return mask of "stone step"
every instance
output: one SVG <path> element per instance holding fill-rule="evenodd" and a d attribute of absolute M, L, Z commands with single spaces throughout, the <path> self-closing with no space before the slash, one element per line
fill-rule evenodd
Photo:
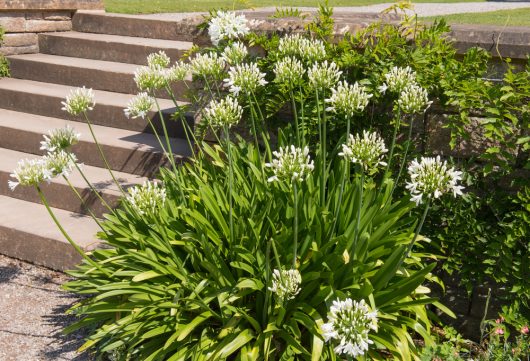
<path fill-rule="evenodd" d="M 114 62 L 44 54 L 26 54 L 6 57 L 10 64 L 10 74 L 12 78 L 16 78 L 77 87 L 85 87 L 99 90 L 130 94 L 134 94 L 139 91 L 134 80 L 134 74 L 139 65 Z M 177 100 L 183 99 L 186 91 L 186 85 L 182 82 L 173 85 L 173 93 Z M 169 95 L 165 90 L 159 92 L 159 97 L 169 99 Z"/>
<path fill-rule="evenodd" d="M 82 116 L 74 117 L 61 109 L 61 103 L 73 88 L 65 85 L 46 83 L 29 80 L 9 78 L 2 78 L 0 82 L 0 108 L 57 118 L 64 119 L 70 119 L 87 122 Z M 94 124 L 140 132 L 153 133 L 148 121 L 140 118 L 134 119 L 128 119 L 125 115 L 123 110 L 134 95 L 95 90 L 96 107 L 88 114 L 90 121 Z M 185 136 L 182 125 L 180 120 L 174 121 L 168 119 L 175 111 L 174 102 L 164 99 L 159 99 L 158 101 L 165 119 L 170 137 L 181 138 Z M 149 115 L 158 131 L 161 132 L 161 123 L 156 112 L 151 112 Z M 187 121 L 193 128 L 193 116 L 188 114 Z M 179 106 L 186 105 L 180 101 Z"/>
<path fill-rule="evenodd" d="M 199 30 L 197 27 L 204 20 L 202 15 L 192 16 L 177 20 L 153 18 L 146 16 L 84 12 L 77 12 L 73 18 L 73 30 L 80 32 L 117 35 L 137 37 L 170 40 L 187 41 L 197 43 L 204 43 L 204 31 Z"/>
<path fill-rule="evenodd" d="M 34 188 L 19 186 L 12 192 L 8 186 L 8 180 L 14 180 L 9 176 L 16 167 L 19 160 L 27 158 L 32 159 L 37 157 L 36 155 L 0 148 L 0 195 L 8 196 L 27 201 L 39 203 L 40 199 L 38 194 Z M 49 183 L 42 184 L 42 189 L 50 206 L 61 209 L 78 213 L 89 214 L 87 210 L 63 177 L 57 177 Z M 111 207 L 117 207 L 122 193 L 114 182 L 107 169 L 85 165 L 80 168 L 87 179 Z M 67 179 L 82 197 L 85 203 L 98 218 L 109 211 L 92 191 L 76 168 Z M 146 178 L 121 172 L 113 172 L 115 176 L 124 190 L 132 186 L 143 183 Z"/>
<path fill-rule="evenodd" d="M 61 233 L 43 205 L 0 195 L 0 252 L 5 255 L 61 271 L 73 268 L 82 259 Z M 100 229 L 91 218 L 80 214 L 59 209 L 51 208 L 55 215 L 73 240 L 81 247 L 86 250 L 94 249 L 98 244 L 96 234 Z"/>
<path fill-rule="evenodd" d="M 39 48 L 41 53 L 98 60 L 143 65 L 147 65 L 147 55 L 163 50 L 173 61 L 180 59 L 184 53 L 192 48 L 193 44 L 189 42 L 155 39 L 127 36 L 74 32 L 56 32 L 52 33 L 45 33 L 39 34 Z"/>
<path fill-rule="evenodd" d="M 28 153 L 42 155 L 43 151 L 39 149 L 43 134 L 47 134 L 48 130 L 63 127 L 68 124 L 81 134 L 80 142 L 72 148 L 80 161 L 90 166 L 105 167 L 90 132 L 88 125 L 84 123 L 18 112 L 4 109 L 0 109 L 0 147 Z M 94 132 L 112 169 L 128 173 L 152 177 L 160 167 L 169 164 L 155 136 L 151 134 L 93 125 Z M 171 145 L 176 158 L 180 161 L 191 154 L 186 139 L 172 138 Z"/>

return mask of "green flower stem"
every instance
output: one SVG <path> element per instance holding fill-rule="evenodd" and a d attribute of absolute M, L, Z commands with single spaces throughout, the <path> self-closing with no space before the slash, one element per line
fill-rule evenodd
<path fill-rule="evenodd" d="M 153 96 L 154 100 L 155 98 L 155 102 L 160 119 L 162 126 L 167 147 L 167 153 L 169 153 L 169 160 L 176 174 L 177 171 L 176 168 L 176 165 L 174 157 L 174 153 L 173 153 L 170 140 L 166 125 L 165 120 L 163 115 L 157 98 Z"/>
<path fill-rule="evenodd" d="M 299 86 L 300 104 L 300 111 L 301 115 L 300 115 L 302 134 L 302 138 L 301 140 L 302 142 L 301 146 L 303 149 L 306 143 L 306 127 L 305 123 L 304 106 L 304 100 L 301 88 L 301 86 Z"/>
<path fill-rule="evenodd" d="M 297 254 L 298 242 L 298 190 L 297 186 L 296 181 L 293 183 L 294 207 L 294 232 L 293 253 L 293 269 L 296 269 Z"/>
<path fill-rule="evenodd" d="M 264 131 L 263 128 L 259 128 L 261 129 L 261 134 L 266 150 L 266 155 L 269 159 L 272 158 L 272 152 L 270 148 L 270 140 L 268 132 Z M 258 112 L 261 119 L 261 124 L 265 124 L 265 119 L 255 95 L 252 91 L 251 94 L 253 98 L 255 104 L 258 104 L 257 109 L 257 113 L 255 108 L 253 108 L 254 110 L 255 116 L 258 117 Z"/>
<path fill-rule="evenodd" d="M 300 133 L 299 122 L 294 94 L 292 90 L 290 90 L 290 94 L 293 112 L 295 122 L 296 144 L 297 147 L 301 147 L 300 137 Z"/>
<path fill-rule="evenodd" d="M 256 149 L 259 149 L 259 144 L 257 136 L 257 132 L 255 114 L 256 116 L 255 111 L 254 109 L 252 100 L 250 96 L 248 96 L 250 111 L 251 118 L 251 122 L 252 130 L 254 138 Z"/>
<path fill-rule="evenodd" d="M 102 203 L 109 211 L 110 212 L 114 214 L 114 210 L 113 209 L 104 199 L 100 194 L 98 190 L 96 190 L 89 180 L 88 180 L 83 172 L 79 166 L 76 162 L 76 161 L 71 154 L 70 152 L 69 154 L 70 160 L 73 162 L 76 168 L 84 180 L 91 190 L 98 198 Z"/>
<path fill-rule="evenodd" d="M 424 211 L 420 222 L 413 238 L 413 239 L 409 245 L 406 252 L 405 257 L 401 262 L 401 263 L 407 258 L 408 258 L 413 246 L 417 239 L 420 233 L 427 215 L 430 208 L 430 204 L 431 200 L 429 198 L 426 203 Z"/>
<path fill-rule="evenodd" d="M 82 196 L 79 193 L 76 188 L 75 188 L 67 177 L 63 175 L 63 178 L 67 183 L 74 193 L 78 198 L 83 206 L 96 223 L 101 229 L 102 231 L 106 233 L 105 229 L 102 226 L 100 222 L 95 215 L 91 209 L 86 203 Z"/>
<path fill-rule="evenodd" d="M 359 232 L 362 209 L 363 205 L 364 185 L 364 178 L 365 176 L 361 166 L 360 168 L 361 172 L 360 181 L 359 196 L 360 198 L 359 202 L 359 206 L 357 210 L 356 224 L 354 237 L 354 241 L 352 249 L 354 255 L 356 255 L 356 249 L 359 237 Z"/>
<path fill-rule="evenodd" d="M 321 117 L 320 106 L 319 91 L 317 88 L 315 92 L 316 98 L 316 104 L 318 123 L 319 132 L 320 148 L 321 166 L 320 183 L 320 203 L 322 207 L 324 207 L 325 201 L 325 196 L 326 174 L 326 151 L 325 146 L 323 126 L 323 122 Z"/>
<path fill-rule="evenodd" d="M 391 194 L 393 194 L 398 183 L 407 160 L 408 153 L 410 146 L 412 138 L 412 133 L 414 117 L 412 116 L 411 115 L 410 121 L 408 137 L 406 144 L 404 153 L 403 154 L 401 163 L 397 177 L 393 185 L 392 189 Z"/>
<path fill-rule="evenodd" d="M 46 208 L 51 217 L 60 231 L 66 239 L 74 248 L 81 256 L 84 259 L 90 264 L 109 277 L 111 276 L 110 273 L 105 270 L 95 261 L 90 258 L 86 254 L 77 243 L 73 240 L 62 226 L 57 218 L 51 209 L 42 191 L 38 185 L 35 187 L 39 195 L 42 202 Z"/>
<path fill-rule="evenodd" d="M 193 139 L 194 144 L 198 144 L 194 134 L 191 130 L 187 122 L 185 117 L 182 112 L 182 108 L 180 107 L 172 90 L 169 84 L 167 84 L 166 89 L 177 110 L 182 126 L 184 130 L 187 142 L 190 149 L 194 159 L 195 157 L 195 150 L 192 144 L 191 138 Z M 192 135 L 190 139 L 190 134 Z"/>
<path fill-rule="evenodd" d="M 230 237 L 230 244 L 233 245 L 234 243 L 234 233 L 233 210 L 233 168 L 231 150 L 231 144 L 229 130 L 228 125 L 224 125 L 224 130 L 226 139 L 227 149 L 227 154 L 229 165 L 229 172 L 228 176 L 229 186 L 229 215 Z"/>
<path fill-rule="evenodd" d="M 97 139 L 96 135 L 95 134 L 91 123 L 86 112 L 82 112 L 88 125 L 91 134 L 93 138 L 98 150 L 101 157 L 103 161 L 113 180 L 124 197 L 126 195 L 121 185 L 116 178 L 110 166 L 106 157 L 105 156 L 101 146 Z"/>
<path fill-rule="evenodd" d="M 401 109 L 402 108 L 398 107 L 398 110 L 392 139 L 391 144 L 390 150 L 388 158 L 388 162 L 384 177 L 385 179 L 388 177 L 391 165 L 394 152 L 397 135 L 399 129 L 401 124 Z"/>

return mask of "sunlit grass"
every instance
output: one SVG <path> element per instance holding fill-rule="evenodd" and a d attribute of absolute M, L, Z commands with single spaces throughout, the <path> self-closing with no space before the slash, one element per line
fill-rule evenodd
<path fill-rule="evenodd" d="M 530 26 L 530 8 L 519 8 L 521 9 L 504 10 L 482 13 L 471 13 L 447 15 L 444 17 L 448 23 L 455 24 L 488 24 L 495 25 L 518 26 Z M 426 17 L 425 20 L 433 20 L 440 17 Z"/>

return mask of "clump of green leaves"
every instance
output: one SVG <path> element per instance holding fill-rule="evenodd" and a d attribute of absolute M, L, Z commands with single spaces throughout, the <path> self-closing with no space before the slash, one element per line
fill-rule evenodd
<path fill-rule="evenodd" d="M 2 54 L 0 54 L 0 78 L 9 76 L 9 64 L 8 62 Z M 4 30 L 1 26 L 0 29 L 0 48 L 2 45 L 4 34 Z"/>

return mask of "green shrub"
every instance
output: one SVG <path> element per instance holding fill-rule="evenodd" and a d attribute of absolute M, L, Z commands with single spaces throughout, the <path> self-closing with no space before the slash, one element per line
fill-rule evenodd
<path fill-rule="evenodd" d="M 7 61 L 4 56 L 0 54 L 0 78 L 9 76 L 9 65 Z M 2 27 L 0 27 L 0 47 L 2 46 L 4 31 Z"/>

